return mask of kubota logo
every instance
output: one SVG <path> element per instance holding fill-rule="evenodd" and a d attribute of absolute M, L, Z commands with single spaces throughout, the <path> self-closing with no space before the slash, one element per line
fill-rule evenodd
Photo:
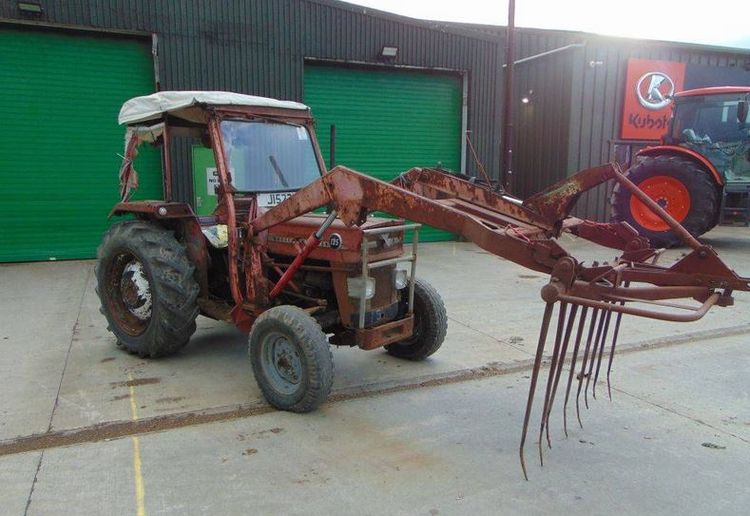
<path fill-rule="evenodd" d="M 675 87 L 674 83 L 670 77 L 664 73 L 660 72 L 648 72 L 639 79 L 636 85 L 636 95 L 640 105 L 649 110 L 656 111 L 660 110 L 668 106 L 675 91 Z"/>

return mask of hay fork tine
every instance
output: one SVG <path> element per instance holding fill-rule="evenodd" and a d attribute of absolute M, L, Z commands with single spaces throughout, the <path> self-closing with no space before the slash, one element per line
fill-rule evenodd
<path fill-rule="evenodd" d="M 588 374 L 586 376 L 586 383 L 584 389 L 584 399 L 586 408 L 589 409 L 588 400 L 588 391 L 595 364 L 596 356 L 606 317 L 606 313 L 604 313 L 604 309 L 602 309 L 602 314 L 600 315 L 596 331 L 596 335 L 593 342 L 593 346 L 591 349 L 591 357 L 589 364 Z"/>
<path fill-rule="evenodd" d="M 618 312 L 615 324 L 611 348 L 608 360 L 608 365 L 606 378 L 607 380 L 607 385 L 609 400 L 612 401 L 610 376 L 611 372 L 616 345 L 618 339 L 621 320 L 623 315 L 622 312 Z M 630 282 L 624 282 L 624 287 L 628 287 Z M 620 304 L 624 306 L 624 301 L 621 301 Z"/>
<path fill-rule="evenodd" d="M 563 417 L 564 431 L 566 438 L 568 437 L 567 426 L 567 409 L 577 358 L 588 313 L 588 307 L 584 305 L 580 318 L 573 351 L 571 359 L 570 370 L 567 383 L 563 411 Z"/>
<path fill-rule="evenodd" d="M 571 309 L 569 314 L 562 345 L 560 350 L 555 373 L 550 400 L 547 412 L 543 416 L 545 420 L 546 437 L 549 449 L 551 446 L 551 442 L 549 432 L 549 419 L 551 414 L 563 367 L 573 327 L 578 309 L 578 304 L 572 304 Z"/>
<path fill-rule="evenodd" d="M 583 357 L 581 369 L 578 378 L 578 385 L 576 397 L 576 412 L 579 425 L 582 429 L 582 424 L 580 416 L 580 405 L 579 401 L 586 369 L 588 356 L 599 312 L 599 308 L 595 308 L 592 314 L 592 318 L 589 324 L 589 329 Z"/>
<path fill-rule="evenodd" d="M 608 359 L 608 364 L 606 376 L 608 395 L 610 401 L 612 401 L 610 376 L 616 345 L 619 333 L 620 325 L 622 317 L 622 313 L 618 313 L 616 318 L 612 341 Z"/>
<path fill-rule="evenodd" d="M 530 416 L 538 377 L 552 313 L 554 303 L 547 303 L 545 307 L 534 364 L 532 372 L 526 409 L 525 412 L 519 451 L 521 465 L 525 479 L 528 480 L 524 454 L 524 448 L 527 435 Z"/>
<path fill-rule="evenodd" d="M 544 403 L 542 411 L 542 415 L 541 419 L 538 445 L 540 458 L 540 463 L 543 467 L 542 439 L 545 426 L 545 418 L 549 405 L 554 372 L 556 369 L 561 342 L 563 335 L 564 320 L 567 312 L 567 303 L 561 301 L 558 313 L 558 321 L 551 363 L 546 386 Z"/>
<path fill-rule="evenodd" d="M 608 311 L 605 317 L 605 321 L 603 333 L 601 339 L 593 384 L 592 391 L 593 398 L 596 399 L 596 387 L 600 371 L 604 348 L 605 346 L 609 330 L 612 312 Z"/>

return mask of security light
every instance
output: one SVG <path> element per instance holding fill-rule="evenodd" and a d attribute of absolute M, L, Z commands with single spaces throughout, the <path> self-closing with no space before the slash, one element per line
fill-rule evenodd
<path fill-rule="evenodd" d="M 522 104 L 526 105 L 530 104 L 534 93 L 532 89 L 529 89 L 527 92 L 521 99 Z"/>
<path fill-rule="evenodd" d="M 398 47 L 392 46 L 383 46 L 383 47 L 380 53 L 380 57 L 390 59 L 396 58 L 396 57 L 398 53 Z"/>
<path fill-rule="evenodd" d="M 43 12 L 42 4 L 34 2 L 18 2 L 17 7 L 20 12 L 27 15 L 36 16 L 41 16 Z"/>

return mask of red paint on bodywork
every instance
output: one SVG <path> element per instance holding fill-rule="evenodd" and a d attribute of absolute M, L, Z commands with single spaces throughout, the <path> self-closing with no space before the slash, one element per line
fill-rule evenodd
<path fill-rule="evenodd" d="M 750 87 L 738 86 L 723 86 L 719 87 L 711 87 L 686 90 L 677 93 L 673 96 L 676 98 L 695 96 L 717 95 L 724 94 L 740 94 L 745 93 L 750 94 Z"/>
<path fill-rule="evenodd" d="M 655 156 L 665 154 L 675 154 L 688 157 L 697 161 L 710 172 L 712 176 L 718 185 L 723 185 L 724 181 L 721 175 L 709 160 L 699 153 L 681 146 L 669 145 L 660 145 L 658 146 L 648 147 L 638 152 L 636 156 Z"/>

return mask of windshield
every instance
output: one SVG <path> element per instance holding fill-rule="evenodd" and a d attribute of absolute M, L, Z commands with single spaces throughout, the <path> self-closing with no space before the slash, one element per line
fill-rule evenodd
<path fill-rule="evenodd" d="M 225 151 L 227 155 L 234 186 L 239 192 L 280 192 L 297 190 L 320 177 L 321 173 L 309 132 L 304 126 L 264 121 L 242 121 L 226 120 L 221 123 L 221 128 Z"/>
<path fill-rule="evenodd" d="M 675 109 L 672 136 L 675 140 L 685 143 L 693 143 L 699 141 L 710 143 L 720 142 L 731 143 L 736 143 L 749 140 L 750 112 L 743 123 L 738 122 L 738 105 L 740 98 L 733 95 L 713 95 L 715 96 L 687 98 L 677 102 Z"/>
<path fill-rule="evenodd" d="M 745 96 L 727 95 L 714 95 L 703 97 L 690 97 L 678 101 L 675 107 L 673 126 L 671 135 L 674 141 L 705 156 L 727 181 L 750 181 L 750 113 L 747 114 L 744 121 L 738 121 L 738 103 Z"/>

